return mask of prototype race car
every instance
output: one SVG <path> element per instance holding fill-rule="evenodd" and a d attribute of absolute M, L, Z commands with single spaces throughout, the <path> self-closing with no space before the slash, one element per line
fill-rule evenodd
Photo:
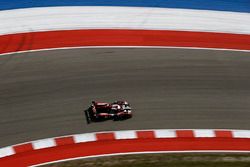
<path fill-rule="evenodd" d="M 92 105 L 85 111 L 85 113 L 88 123 L 95 121 L 100 121 L 110 119 L 116 120 L 120 120 L 127 119 L 132 117 L 132 110 L 128 102 L 126 101 L 116 101 L 113 103 L 105 103 L 92 101 Z"/>

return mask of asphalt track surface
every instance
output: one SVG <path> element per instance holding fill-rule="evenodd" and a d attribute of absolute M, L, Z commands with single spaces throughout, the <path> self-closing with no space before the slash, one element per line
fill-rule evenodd
<path fill-rule="evenodd" d="M 225 51 L 173 49 L 139 49 L 133 48 L 127 49 L 107 48 L 105 49 L 86 49 L 58 50 L 6 55 L 0 57 L 0 147 L 27 141 L 57 136 L 88 132 L 99 131 L 137 129 L 178 129 L 198 128 L 233 129 L 250 129 L 250 53 Z M 129 101 L 134 109 L 134 118 L 123 121 L 109 121 L 87 124 L 83 111 L 89 106 L 92 100 L 111 102 L 118 99 L 125 99 Z"/>

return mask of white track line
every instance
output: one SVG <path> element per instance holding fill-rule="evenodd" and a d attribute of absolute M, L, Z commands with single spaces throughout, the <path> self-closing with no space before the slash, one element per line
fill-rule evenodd
<path fill-rule="evenodd" d="M 223 51 L 227 51 L 244 52 L 250 52 L 250 50 L 231 49 L 214 48 L 210 48 L 194 47 L 189 47 L 167 46 L 80 46 L 78 47 L 69 47 L 51 48 L 44 49 L 30 50 L 22 51 L 12 52 L 4 53 L 0 54 L 0 56 L 10 55 L 15 54 L 30 53 L 35 52 L 50 51 L 59 50 L 76 49 L 94 49 L 111 48 L 134 48 L 151 49 L 180 49 L 197 50 L 208 50 Z"/>
<path fill-rule="evenodd" d="M 37 167 L 39 166 L 52 164 L 57 163 L 69 161 L 76 160 L 92 158 L 104 157 L 111 156 L 127 155 L 140 154 L 153 154 L 168 153 L 166 154 L 175 153 L 250 153 L 250 151 L 237 151 L 231 150 L 227 151 L 221 150 L 210 151 L 212 150 L 202 151 L 195 151 L 189 150 L 191 151 L 164 151 L 144 152 L 135 152 L 123 153 L 107 154 L 91 156 L 82 157 L 72 158 L 61 160 L 45 163 L 29 166 L 32 167 Z"/>

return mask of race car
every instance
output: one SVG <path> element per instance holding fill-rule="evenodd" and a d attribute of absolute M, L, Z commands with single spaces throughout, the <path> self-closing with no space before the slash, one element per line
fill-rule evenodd
<path fill-rule="evenodd" d="M 120 120 L 127 119 L 132 117 L 132 110 L 128 102 L 126 101 L 116 101 L 112 103 L 107 103 L 92 101 L 92 103 L 90 107 L 85 111 L 85 113 L 88 123 L 93 122 L 111 119 L 115 120 Z"/>

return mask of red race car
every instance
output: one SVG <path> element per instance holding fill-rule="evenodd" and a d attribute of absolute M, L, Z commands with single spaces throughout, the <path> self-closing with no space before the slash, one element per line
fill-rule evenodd
<path fill-rule="evenodd" d="M 88 123 L 93 122 L 105 120 L 109 119 L 118 120 L 122 120 L 133 117 L 132 116 L 132 110 L 128 102 L 126 101 L 116 101 L 113 103 L 105 103 L 92 101 L 92 105 L 85 111 L 85 113 Z"/>

